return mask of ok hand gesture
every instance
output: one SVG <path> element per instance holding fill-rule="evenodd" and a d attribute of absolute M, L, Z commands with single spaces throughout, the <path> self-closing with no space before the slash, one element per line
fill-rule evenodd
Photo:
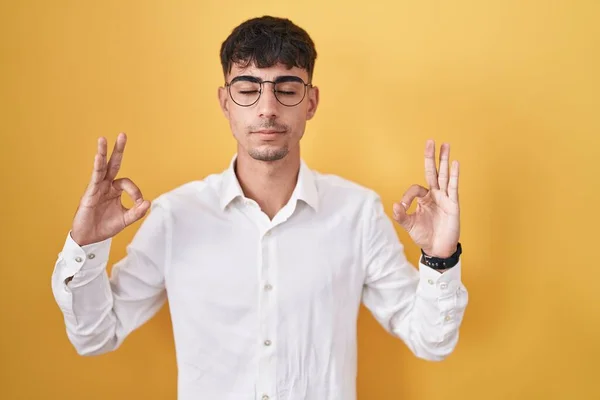
<path fill-rule="evenodd" d="M 440 151 L 439 172 L 436 167 L 435 150 L 435 143 L 432 139 L 426 142 L 425 155 L 425 175 L 429 190 L 417 184 L 411 186 L 405 193 L 400 203 L 395 203 L 393 207 L 394 219 L 405 229 L 416 244 L 429 256 L 445 258 L 449 257 L 456 251 L 459 239 L 460 227 L 460 214 L 458 194 L 459 161 L 453 161 L 449 172 L 449 164 L 450 144 L 442 144 Z M 417 207 L 415 212 L 407 215 L 407 211 L 416 197 Z"/>
<path fill-rule="evenodd" d="M 150 207 L 150 201 L 144 200 L 140 189 L 128 178 L 114 179 L 119 171 L 122 162 L 127 136 L 122 132 L 117 139 L 110 159 L 107 164 L 107 142 L 104 137 L 98 138 L 98 149 L 94 162 L 94 166 L 90 182 L 80 201 L 73 223 L 71 234 L 72 239 L 81 246 L 111 238 L 128 226 L 142 218 Z M 122 206 L 121 197 L 124 190 L 133 200 L 135 204 L 130 210 Z"/>

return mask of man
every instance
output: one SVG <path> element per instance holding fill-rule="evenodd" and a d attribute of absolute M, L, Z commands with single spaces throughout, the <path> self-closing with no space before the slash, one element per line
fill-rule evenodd
<path fill-rule="evenodd" d="M 438 172 L 433 141 L 426 143 L 425 168 L 429 189 L 413 184 L 394 208 L 394 216 L 424 253 L 417 269 L 409 263 L 377 193 L 342 178 L 313 171 L 301 160 L 299 144 L 307 121 L 316 114 L 320 90 L 311 84 L 316 54 L 314 44 L 306 32 L 286 19 L 265 17 L 248 20 L 236 28 L 223 44 L 220 52 L 226 84 L 217 91 L 220 105 L 239 147 L 227 170 L 187 184 L 159 196 L 151 204 L 129 178 L 117 178 L 127 138 L 121 133 L 107 162 L 107 141 L 100 137 L 91 180 L 80 204 L 53 273 L 52 285 L 55 298 L 63 313 L 69 339 L 80 355 L 97 355 L 118 349 L 127 335 L 151 318 L 169 299 L 178 365 L 178 399 L 355 400 L 357 316 L 362 301 L 387 331 L 403 340 L 416 356 L 430 360 L 441 360 L 454 350 L 468 297 L 461 280 L 459 232 L 458 163 L 449 164 L 449 145 L 442 145 Z M 151 209 L 127 249 L 127 255 L 114 265 L 109 279 L 106 270 L 112 236 L 142 217 Z M 129 210 L 120 204 L 123 190 L 136 204 Z M 406 212 L 416 198 L 418 210 L 410 215 Z"/>

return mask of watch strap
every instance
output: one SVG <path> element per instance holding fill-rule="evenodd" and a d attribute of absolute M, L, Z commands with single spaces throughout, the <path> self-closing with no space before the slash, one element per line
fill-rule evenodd
<path fill-rule="evenodd" d="M 454 254 L 447 258 L 440 258 L 427 255 L 421 248 L 422 257 L 421 258 L 421 263 L 433 269 L 438 270 L 442 270 L 451 268 L 455 266 L 458 262 L 462 253 L 462 247 L 460 241 L 457 246 L 457 249 Z"/>

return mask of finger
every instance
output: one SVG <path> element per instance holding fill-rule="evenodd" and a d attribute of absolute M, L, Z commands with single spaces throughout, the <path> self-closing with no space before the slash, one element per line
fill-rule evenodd
<path fill-rule="evenodd" d="M 434 140 L 428 140 L 426 144 L 425 153 L 425 175 L 426 181 L 428 185 L 431 189 L 439 189 L 437 177 L 436 163 L 435 158 L 435 144 Z"/>
<path fill-rule="evenodd" d="M 150 203 L 148 200 L 144 200 L 130 209 L 125 212 L 124 216 L 124 220 L 126 225 L 130 225 L 143 217 L 146 213 L 150 207 Z"/>
<path fill-rule="evenodd" d="M 139 188 L 128 178 L 121 178 L 114 181 L 112 185 L 115 189 L 119 190 L 124 191 L 128 194 L 136 205 L 143 202 L 143 197 L 141 192 Z"/>
<path fill-rule="evenodd" d="M 94 165 L 94 169 L 92 174 L 91 183 L 95 185 L 101 182 L 104 178 L 106 174 L 106 167 L 107 147 L 107 143 L 105 137 L 99 137 L 97 143 L 97 153 L 95 156 Z"/>
<path fill-rule="evenodd" d="M 114 148 L 108 163 L 108 170 L 107 175 L 105 179 L 110 180 L 110 181 L 114 180 L 118 173 L 122 162 L 123 156 L 124 151 L 127 139 L 125 133 L 120 133 L 118 136 L 114 146 Z"/>
<path fill-rule="evenodd" d="M 106 139 L 103 137 L 99 137 L 97 143 L 97 152 L 94 159 L 94 164 L 93 169 L 89 183 L 85 194 L 91 196 L 95 194 L 97 190 L 98 185 L 104 178 L 106 174 Z"/>
<path fill-rule="evenodd" d="M 404 207 L 406 212 L 410 207 L 415 198 L 420 197 L 425 197 L 429 191 L 421 185 L 414 184 L 405 192 L 403 196 L 400 204 Z"/>
<path fill-rule="evenodd" d="M 394 220 L 400 224 L 405 230 L 410 231 L 414 222 L 415 216 L 414 214 L 408 215 L 407 213 L 408 207 L 405 206 L 407 205 L 403 205 L 396 203 L 393 206 L 393 214 Z"/>
<path fill-rule="evenodd" d="M 395 203 L 393 206 L 394 219 L 405 229 L 409 232 L 411 230 L 415 220 L 415 216 L 414 213 L 409 215 L 407 212 L 411 205 L 414 199 L 418 197 L 423 197 L 427 195 L 428 191 L 427 189 L 419 185 L 414 184 L 404 194 L 400 203 Z"/>
<path fill-rule="evenodd" d="M 448 192 L 450 199 L 458 203 L 458 189 L 459 167 L 459 163 L 456 159 L 452 164 L 451 168 Z"/>
<path fill-rule="evenodd" d="M 446 143 L 443 143 L 440 150 L 440 161 L 438 179 L 438 183 L 440 190 L 446 192 L 448 188 L 448 180 L 449 178 L 448 173 L 449 163 L 450 145 Z"/>

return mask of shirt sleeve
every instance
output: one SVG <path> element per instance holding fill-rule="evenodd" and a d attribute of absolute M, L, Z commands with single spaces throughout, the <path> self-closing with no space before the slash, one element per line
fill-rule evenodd
<path fill-rule="evenodd" d="M 54 298 L 63 315 L 68 338 L 78 353 L 82 355 L 96 355 L 115 350 L 120 346 L 127 335 L 151 318 L 166 303 L 166 292 L 164 282 L 164 269 L 166 263 L 169 243 L 167 209 L 155 201 L 132 241 L 127 247 L 127 255 L 114 264 L 109 279 L 107 267 L 112 239 L 79 247 L 69 232 L 61 252 L 58 255 L 52 275 L 51 282 Z"/>
<path fill-rule="evenodd" d="M 375 195 L 367 204 L 365 228 L 364 248 L 366 275 L 363 291 L 363 302 L 377 320 L 388 332 L 401 339 L 417 357 L 433 361 L 440 361 L 447 357 L 456 347 L 459 336 L 459 330 L 468 301 L 468 293 L 461 281 L 461 262 L 443 273 L 437 271 L 419 262 L 419 269 L 415 268 L 406 258 L 403 245 L 399 240 L 391 220 L 385 213 L 379 196 Z"/>

